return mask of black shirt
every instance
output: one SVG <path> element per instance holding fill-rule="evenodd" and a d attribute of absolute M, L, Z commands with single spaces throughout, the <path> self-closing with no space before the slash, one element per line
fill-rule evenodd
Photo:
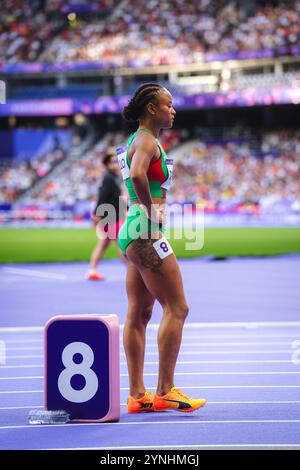
<path fill-rule="evenodd" d="M 110 204 L 114 207 L 116 215 L 115 216 L 115 222 L 123 218 L 125 214 L 126 207 L 126 203 L 121 200 L 121 204 L 119 198 L 121 196 L 120 179 L 112 172 L 106 169 L 103 179 L 102 184 L 99 188 L 98 193 L 98 198 L 96 206 L 94 212 L 95 215 L 100 215 L 104 217 L 108 217 L 108 220 L 110 223 L 110 215 L 107 211 L 103 212 L 103 209 L 100 214 L 98 207 L 102 204 Z M 111 220 L 111 222 L 114 222 L 114 214 Z M 98 208 L 98 214 L 96 213 Z"/>

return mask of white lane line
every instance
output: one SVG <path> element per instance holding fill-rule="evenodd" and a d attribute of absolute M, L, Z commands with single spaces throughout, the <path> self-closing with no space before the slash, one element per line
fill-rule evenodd
<path fill-rule="evenodd" d="M 20 326 L 16 327 L 0 327 L 0 334 L 9 333 L 17 334 L 22 333 L 43 333 L 44 331 L 44 327 L 42 326 Z"/>
<path fill-rule="evenodd" d="M 208 386 L 188 386 L 180 385 L 180 388 L 193 389 L 201 389 L 199 390 L 206 389 L 246 389 L 253 388 L 251 389 L 270 388 L 300 388 L 300 385 L 230 385 Z M 147 389 L 152 390 L 156 390 L 156 388 L 154 387 L 147 387 Z M 129 390 L 129 388 L 124 387 L 126 388 L 121 388 L 121 390 Z"/>
<path fill-rule="evenodd" d="M 261 401 L 263 400 L 260 400 L 256 401 L 208 401 L 205 406 L 212 405 L 264 405 L 268 404 L 272 405 L 277 404 L 285 404 L 289 405 L 296 404 L 300 404 L 300 400 L 269 400 Z M 124 406 L 126 406 L 126 403 L 124 403 Z"/>
<path fill-rule="evenodd" d="M 300 328 L 300 321 L 269 321 L 267 322 L 200 322 L 186 323 L 184 327 L 185 330 L 194 330 L 225 329 L 233 329 L 240 328 L 249 330 L 255 330 L 259 328 L 289 328 L 293 329 L 293 335 L 295 332 L 295 328 Z M 13 327 L 0 327 L 0 333 L 43 333 L 45 327 L 41 326 L 17 326 Z M 159 327 L 159 323 L 152 323 L 154 324 L 149 324 L 147 328 L 148 330 L 157 331 Z M 123 329 L 124 325 L 120 324 L 120 329 Z"/>
<path fill-rule="evenodd" d="M 20 376 L 18 377 L 0 377 L 0 380 L 20 380 L 42 379 L 45 377 L 43 376 Z"/>
<path fill-rule="evenodd" d="M 0 271 L 4 271 L 6 273 L 11 274 L 15 274 L 23 276 L 27 276 L 44 279 L 66 280 L 67 279 L 67 275 L 63 274 L 54 273 L 37 270 L 34 270 L 22 268 L 15 268 L 5 267 Z"/>
<path fill-rule="evenodd" d="M 300 449 L 300 444 L 216 444 L 218 445 L 212 444 L 198 444 L 182 445 L 178 444 L 176 445 L 159 445 L 147 446 L 147 450 L 150 449 L 156 450 L 179 449 L 184 450 L 182 449 L 190 450 L 188 449 L 201 450 L 225 450 L 229 449 L 236 450 L 241 450 L 245 449 L 250 450 L 259 450 L 263 449 L 268 450 L 291 450 Z M 107 447 L 85 447 L 81 448 L 77 447 L 71 447 L 67 448 L 46 448 L 43 450 L 107 450 Z M 110 446 L 108 450 L 137 450 L 141 449 L 145 450 L 145 446 L 130 446 L 114 447 Z M 38 449 L 32 449 L 35 450 L 40 450 Z"/>
<path fill-rule="evenodd" d="M 292 364 L 291 360 L 223 360 L 219 361 L 211 360 L 205 361 L 199 360 L 201 361 L 177 361 L 177 365 L 182 364 L 182 365 L 195 364 L 203 365 L 214 364 L 235 364 L 233 365 L 240 364 Z M 23 365 L 0 365 L 0 369 L 9 369 L 30 368 L 40 368 L 44 367 L 44 364 L 27 364 Z M 157 365 L 160 363 L 157 361 L 147 361 L 143 364 L 148 365 Z M 121 362 L 120 365 L 123 366 L 127 366 L 127 362 Z"/>
<path fill-rule="evenodd" d="M 212 329 L 243 328 L 247 329 L 268 328 L 280 328 L 289 327 L 293 328 L 296 327 L 300 328 L 300 321 L 263 321 L 261 322 L 194 322 L 185 324 L 184 328 L 189 329 Z M 151 327 L 155 330 L 159 328 L 159 324 L 150 324 L 147 328 Z"/>
<path fill-rule="evenodd" d="M 293 341 L 287 341 L 283 342 L 283 341 L 261 342 L 207 342 L 203 342 L 203 343 L 199 341 L 199 337 L 197 342 L 189 342 L 185 337 L 181 345 L 183 347 L 196 346 L 205 347 L 228 346 L 283 346 L 290 346 L 292 342 Z M 152 344 L 147 342 L 147 345 L 156 346 L 157 346 L 157 342 Z M 7 348 L 8 350 L 11 348 Z M 300 339 L 300 334 L 299 337 Z"/>
<path fill-rule="evenodd" d="M 294 332 L 287 334 L 269 334 L 265 335 L 261 334 L 257 335 L 249 335 L 245 334 L 237 335 L 206 335 L 204 331 L 203 336 L 199 335 L 192 335 L 188 332 L 184 333 L 184 337 L 183 341 L 197 340 L 199 345 L 199 340 L 203 339 L 205 340 L 210 339 L 214 340 L 223 339 L 235 339 L 240 341 L 244 338 L 249 339 L 261 339 L 284 338 L 291 338 L 291 340 L 300 337 L 300 330 L 298 334 Z M 6 344 L 15 344 L 13 343 L 22 344 L 30 343 L 32 344 L 39 343 L 43 343 L 43 338 L 25 339 L 19 338 L 21 339 L 4 339 L 0 337 Z M 150 331 L 148 337 L 150 339 L 156 339 L 156 336 L 153 338 Z M 156 340 L 156 342 L 152 344 L 157 344 Z"/>
<path fill-rule="evenodd" d="M 248 388 L 254 389 L 267 388 L 265 389 L 272 388 L 300 388 L 300 385 L 230 385 L 208 386 L 190 386 L 180 385 L 180 388 L 191 389 L 201 389 L 199 390 L 206 389 L 250 389 Z M 154 387 L 147 387 L 148 390 L 156 390 L 156 388 Z M 125 391 L 130 389 L 127 387 L 123 387 L 125 388 L 121 388 L 121 390 Z"/>
<path fill-rule="evenodd" d="M 44 366 L 44 364 L 37 364 L 39 365 L 34 364 L 32 365 L 0 365 L 0 372 L 2 368 L 3 369 L 11 369 L 34 368 L 43 368 Z"/>
<path fill-rule="evenodd" d="M 237 355 L 250 354 L 287 354 L 291 355 L 293 349 L 287 350 L 243 350 L 226 351 L 228 350 L 222 351 L 180 351 L 179 356 L 186 355 L 191 356 L 196 355 L 232 355 L 239 354 Z M 10 355 L 0 356 L 0 361 L 8 360 L 12 359 L 43 358 L 45 355 L 37 355 L 33 354 L 31 355 Z M 146 350 L 145 356 L 158 356 L 158 351 L 154 351 L 150 352 Z M 125 357 L 125 353 L 121 352 L 121 356 Z"/>
<path fill-rule="evenodd" d="M 299 424 L 300 420 L 232 420 L 190 420 L 182 419 L 179 421 L 144 421 L 120 422 L 88 423 L 68 423 L 64 424 L 36 425 L 29 425 L 7 426 L 0 426 L 0 430 L 3 429 L 22 429 L 26 428 L 37 429 L 42 430 L 40 429 L 51 427 L 53 428 L 58 427 L 67 427 L 69 428 L 91 426 L 120 426 L 143 425 L 141 426 L 150 425 L 156 425 L 154 426 L 165 424 L 171 425 L 178 424 L 182 424 L 188 426 L 192 424 L 259 424 L 263 423 L 274 424 L 286 423 L 293 424 Z"/>
<path fill-rule="evenodd" d="M 236 372 L 226 372 L 222 371 L 214 372 L 207 372 L 191 371 L 189 372 L 176 372 L 176 376 L 234 376 L 269 375 L 273 376 L 280 375 L 300 375 L 300 371 L 256 371 L 258 372 L 252 371 L 248 372 L 244 371 Z M 40 379 L 44 379 L 44 376 L 9 376 L 7 377 L 0 377 L 0 380 L 25 380 Z M 147 372 L 142 375 L 147 376 L 157 376 L 157 372 L 149 373 Z M 123 377 L 128 377 L 128 373 L 121 373 L 120 376 Z"/>
<path fill-rule="evenodd" d="M 45 356 L 43 355 L 13 355 L 11 356 L 7 355 L 5 356 L 0 356 L 0 361 L 3 360 L 1 361 L 7 360 L 5 361 L 12 359 L 17 359 L 38 358 L 42 358 Z"/>
<path fill-rule="evenodd" d="M 31 406 L 14 406 L 4 407 L 0 407 L 0 411 L 11 410 L 15 410 L 32 409 L 42 409 L 45 407 L 42 405 L 33 405 Z"/>
<path fill-rule="evenodd" d="M 192 347 L 201 347 L 205 348 L 209 347 L 238 346 L 276 346 L 291 346 L 293 341 L 283 342 L 235 342 L 211 343 L 209 342 L 205 343 L 197 342 L 191 343 L 186 339 L 181 343 L 181 348 Z M 43 346 L 27 346 L 23 347 L 17 346 L 19 347 L 7 347 L 5 351 L 31 351 L 29 350 L 41 351 L 44 349 Z M 157 349 L 157 342 L 153 343 L 147 341 L 146 348 L 152 347 Z M 122 348 L 123 344 L 121 341 L 120 345 Z"/>
<path fill-rule="evenodd" d="M 19 344 L 29 344 L 27 343 L 33 344 L 38 343 L 40 344 L 44 342 L 43 338 L 37 339 L 17 339 L 16 340 L 6 339 L 1 338 L 1 335 L 0 338 L 1 339 L 7 344 L 12 344 L 16 343 Z"/>
<path fill-rule="evenodd" d="M 279 404 L 288 404 L 286 405 L 300 404 L 300 401 L 284 400 L 280 401 L 276 400 L 272 401 L 268 401 L 208 401 L 205 406 L 214 405 L 263 405 L 272 404 L 270 405 Z M 18 406 L 0 407 L 0 411 L 11 410 L 35 409 L 44 409 L 44 405 L 29 405 L 25 406 Z M 126 402 L 122 403 L 121 404 L 122 407 L 126 407 Z"/>
<path fill-rule="evenodd" d="M 198 360 L 196 361 L 177 361 L 176 365 L 177 364 L 187 365 L 190 364 L 243 364 L 292 364 L 291 360 L 223 360 L 219 361 L 211 360 L 206 361 Z M 159 361 L 147 361 L 143 364 L 148 365 L 159 365 Z M 121 365 L 127 365 L 127 363 L 125 362 L 121 362 Z"/>
<path fill-rule="evenodd" d="M 33 350 L 38 351 L 43 351 L 44 349 L 44 347 L 42 346 L 28 346 L 24 347 L 7 347 L 6 349 L 7 353 L 9 351 L 29 351 Z"/>
<path fill-rule="evenodd" d="M 16 394 L 29 393 L 44 393 L 44 390 L 18 390 L 16 391 L 12 390 L 10 391 L 0 391 L 0 394 Z"/>
<path fill-rule="evenodd" d="M 180 385 L 180 388 L 191 389 L 248 389 L 253 389 L 286 388 L 300 388 L 300 385 L 230 385 L 208 386 L 203 385 L 199 386 L 190 386 Z M 44 390 L 10 390 L 8 391 L 0 391 L 0 394 L 11 394 L 32 393 L 44 393 Z M 123 391 L 129 391 L 129 387 L 121 387 L 120 390 Z M 148 390 L 156 390 L 156 387 L 147 387 Z"/>
<path fill-rule="evenodd" d="M 195 371 L 191 372 L 176 372 L 175 375 L 178 376 L 204 376 L 208 375 L 209 376 L 229 376 L 234 375 L 238 376 L 243 375 L 247 376 L 248 375 L 300 375 L 300 371 L 273 371 L 243 372 L 202 372 Z M 157 372 L 153 373 L 144 373 L 144 376 L 157 376 Z M 121 376 L 128 377 L 128 374 L 121 374 Z"/>
<path fill-rule="evenodd" d="M 285 350 L 254 350 L 256 351 L 250 350 L 235 350 L 227 351 L 229 350 L 221 351 L 180 351 L 179 355 L 217 355 L 232 355 L 239 354 L 237 355 L 248 354 L 291 354 L 292 348 L 291 350 L 287 349 L 283 349 Z M 147 356 L 151 356 L 158 355 L 158 351 L 148 352 L 147 349 L 145 355 Z M 125 353 L 122 352 L 121 355 L 125 356 Z"/>
<path fill-rule="evenodd" d="M 256 333 L 246 334 L 242 332 L 239 334 L 231 334 L 227 333 L 221 334 L 207 334 L 207 331 L 200 331 L 196 334 L 187 330 L 186 332 L 184 325 L 183 336 L 184 339 L 198 339 L 196 340 L 202 339 L 206 340 L 207 339 L 217 339 L 215 340 L 224 339 L 233 339 L 240 340 L 244 338 L 247 339 L 255 339 L 253 340 L 259 339 L 288 338 L 296 336 L 299 336 L 300 332 L 299 330 L 293 330 L 289 333 L 281 333 L 277 334 L 269 333 L 270 334 Z M 154 335 L 153 338 L 157 338 Z"/>
<path fill-rule="evenodd" d="M 300 371 L 262 371 L 254 372 L 256 371 L 244 372 L 208 372 L 203 372 L 194 371 L 190 372 L 176 372 L 175 375 L 178 376 L 229 376 L 234 375 L 238 376 L 257 375 L 300 375 Z M 157 376 L 157 372 L 153 373 L 144 373 L 144 376 Z M 128 374 L 121 374 L 121 377 L 128 377 Z"/>

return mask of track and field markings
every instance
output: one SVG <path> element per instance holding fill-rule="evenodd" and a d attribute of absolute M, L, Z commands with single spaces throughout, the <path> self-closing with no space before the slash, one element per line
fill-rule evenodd
<path fill-rule="evenodd" d="M 191 420 L 187 421 L 182 419 L 178 421 L 134 421 L 122 422 L 122 421 L 110 423 L 81 423 L 53 424 L 40 426 L 30 425 L 0 426 L 0 430 L 11 429 L 38 429 L 40 430 L 45 428 L 68 427 L 69 429 L 77 427 L 96 426 L 133 426 L 140 425 L 144 426 L 151 425 L 155 426 L 159 425 L 168 424 L 168 425 L 172 424 L 172 426 L 175 424 L 188 426 L 198 424 L 257 424 L 267 423 L 268 424 L 276 424 L 281 423 L 288 424 L 299 424 L 300 420 L 232 420 Z"/>
<path fill-rule="evenodd" d="M 2 270 L 6 273 L 10 274 L 14 274 L 24 276 L 28 276 L 42 279 L 59 280 L 64 281 L 67 279 L 67 275 L 37 270 L 26 269 L 24 268 L 19 268 L 3 267 Z"/>
<path fill-rule="evenodd" d="M 289 384 L 291 385 L 227 385 L 207 386 L 203 385 L 199 386 L 189 386 L 181 385 L 180 388 L 189 389 L 220 389 L 272 389 L 285 388 L 283 389 L 292 388 L 300 388 L 300 385 L 295 385 Z M 44 393 L 44 390 L 11 390 L 7 391 L 0 391 L 0 394 L 25 394 Z M 123 391 L 129 391 L 129 387 L 121 387 L 120 390 Z M 156 387 L 147 387 L 148 390 L 156 390 Z"/>

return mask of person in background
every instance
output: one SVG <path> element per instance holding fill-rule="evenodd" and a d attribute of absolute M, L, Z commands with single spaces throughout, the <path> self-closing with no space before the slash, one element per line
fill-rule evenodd
<path fill-rule="evenodd" d="M 99 187 L 98 198 L 94 211 L 91 217 L 97 229 L 98 240 L 97 244 L 92 253 L 90 261 L 90 269 L 86 275 L 86 279 L 100 281 L 105 279 L 97 269 L 99 263 L 112 240 L 117 244 L 119 255 L 123 262 L 127 265 L 127 262 L 117 243 L 117 239 L 120 227 L 124 223 L 124 219 L 126 212 L 126 206 L 125 199 L 122 197 L 120 173 L 118 161 L 117 157 L 114 153 L 109 151 L 104 156 L 102 162 L 105 167 L 105 171 L 101 186 Z M 100 209 L 103 204 L 112 206 L 110 211 L 104 211 Z"/>

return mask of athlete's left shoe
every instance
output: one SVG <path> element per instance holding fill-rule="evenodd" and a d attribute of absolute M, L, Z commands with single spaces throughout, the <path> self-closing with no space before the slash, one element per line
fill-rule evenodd
<path fill-rule="evenodd" d="M 206 402 L 206 399 L 194 399 L 190 398 L 177 388 L 173 387 L 167 394 L 162 396 L 154 395 L 154 411 L 163 411 L 169 409 L 173 409 L 173 410 L 187 413 L 188 412 L 192 412 L 204 406 Z"/>
<path fill-rule="evenodd" d="M 136 399 L 131 396 L 128 397 L 127 402 L 127 412 L 130 413 L 151 412 L 155 411 L 154 410 L 153 402 L 154 396 L 154 394 L 146 391 L 143 397 Z"/>
<path fill-rule="evenodd" d="M 90 272 L 86 274 L 85 278 L 89 280 L 92 280 L 101 281 L 105 280 L 105 276 L 104 278 L 100 273 L 96 272 Z"/>

